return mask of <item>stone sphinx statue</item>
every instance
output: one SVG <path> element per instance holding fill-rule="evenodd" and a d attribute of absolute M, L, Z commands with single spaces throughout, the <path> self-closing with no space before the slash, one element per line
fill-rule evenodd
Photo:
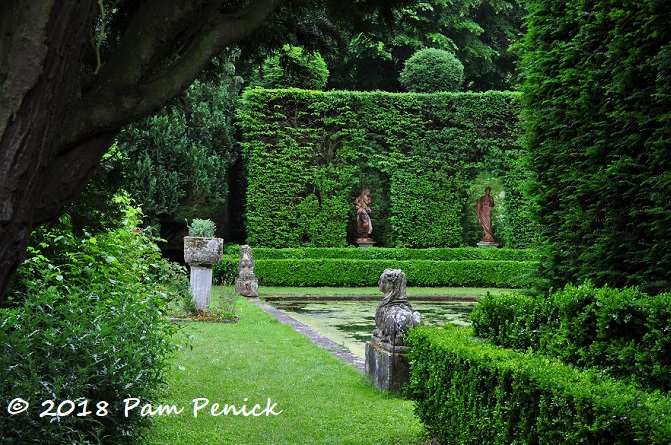
<path fill-rule="evenodd" d="M 406 295 L 406 275 L 401 269 L 386 269 L 379 278 L 379 289 L 384 293 L 384 297 L 377 307 L 375 316 L 376 328 L 372 336 L 372 342 L 376 343 L 388 351 L 397 352 L 404 351 L 403 335 L 410 329 L 419 325 L 421 317 L 420 313 L 413 310 Z"/>
<path fill-rule="evenodd" d="M 250 297 L 254 297 L 258 296 L 258 280 L 254 273 L 254 269 L 255 265 L 251 249 L 249 245 L 242 245 L 240 248 L 240 259 L 238 267 L 238 276 L 235 285 L 236 292 L 244 296 Z"/>

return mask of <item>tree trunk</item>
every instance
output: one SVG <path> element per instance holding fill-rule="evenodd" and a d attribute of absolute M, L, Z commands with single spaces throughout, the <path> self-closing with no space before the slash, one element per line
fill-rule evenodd
<path fill-rule="evenodd" d="M 60 145 L 66 117 L 78 95 L 78 83 L 71 80 L 79 78 L 80 61 L 90 28 L 95 0 L 32 0 L 28 3 L 17 0 L 3 0 L 2 22 L 0 78 L 3 83 L 1 95 L 0 134 L 0 174 L 3 180 L 0 190 L 0 302 L 4 302 L 4 296 L 17 267 L 24 259 L 30 233 L 37 223 L 44 222 L 46 217 L 36 218 L 36 212 L 48 184 L 45 179 Z M 54 210 L 50 217 L 58 215 Z"/>
<path fill-rule="evenodd" d="M 97 0 L 0 0 L 0 163 L 0 305 L 4 302 L 8 287 L 20 263 L 24 260 L 30 234 L 34 227 L 61 215 L 83 188 L 122 126 L 151 114 L 185 90 L 217 53 L 251 34 L 286 0 L 252 0 L 240 11 L 222 12 L 229 4 L 224 0 L 142 0 L 107 60 L 107 66 L 96 72 L 86 86 L 81 79 L 84 72 L 94 72 L 81 63 L 87 45 L 92 46 L 93 20 L 99 12 Z"/>

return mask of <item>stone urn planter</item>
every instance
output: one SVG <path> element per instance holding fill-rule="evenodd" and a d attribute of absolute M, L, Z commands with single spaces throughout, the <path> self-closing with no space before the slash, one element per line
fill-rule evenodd
<path fill-rule="evenodd" d="M 212 276 L 212 266 L 220 262 L 223 254 L 223 238 L 214 238 L 214 224 L 208 220 L 195 220 L 189 228 L 189 236 L 184 237 L 184 257 L 185 261 L 190 267 L 190 282 L 196 309 L 200 311 L 205 311 L 209 306 L 211 298 Z M 212 230 L 194 230 L 194 227 L 198 229 L 197 221 L 209 221 L 208 226 Z M 192 236 L 195 235 L 211 235 L 213 236 Z"/>

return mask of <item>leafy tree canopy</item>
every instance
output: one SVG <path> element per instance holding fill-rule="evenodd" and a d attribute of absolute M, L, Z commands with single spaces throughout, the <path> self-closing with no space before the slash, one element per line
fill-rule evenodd
<path fill-rule="evenodd" d="M 245 58 L 262 48 L 281 47 L 289 36 L 299 41 L 318 36 L 329 37 L 325 21 L 312 20 L 311 11 L 320 11 L 334 23 L 347 22 L 355 33 L 364 31 L 364 17 L 379 17 L 381 22 L 392 23 L 394 9 L 412 4 L 414 0 L 348 0 L 307 2 L 302 0 L 58 0 L 6 0 L 0 3 L 0 186 L 0 304 L 17 267 L 25 257 L 29 236 L 33 228 L 62 214 L 81 191 L 123 126 L 152 114 L 181 94 L 206 68 L 212 59 L 227 48 L 239 45 Z"/>
<path fill-rule="evenodd" d="M 227 191 L 227 172 L 237 156 L 232 118 L 240 87 L 241 79 L 235 75 L 234 54 L 222 55 L 213 60 L 213 72 L 196 81 L 179 97 L 170 103 L 158 113 L 128 126 L 122 131 L 117 139 L 119 148 L 126 160 L 125 172 L 127 189 L 149 218 L 149 222 L 155 225 L 163 218 L 190 219 L 197 217 L 212 217 L 215 207 L 224 204 Z"/>
<path fill-rule="evenodd" d="M 370 32 L 363 33 L 350 30 L 349 52 L 343 60 L 335 59 L 328 61 L 332 76 L 331 86 L 338 88 L 352 88 L 360 90 L 380 89 L 390 91 L 402 91 L 398 76 L 405 61 L 420 48 L 436 48 L 453 52 L 464 65 L 465 89 L 477 91 L 492 89 L 508 90 L 515 82 L 515 55 L 509 48 L 520 38 L 525 7 L 517 0 L 431 0 L 414 4 L 394 11 L 395 25 L 392 29 L 377 26 L 378 17 L 374 15 L 368 16 Z"/>
<path fill-rule="evenodd" d="M 266 88 L 298 88 L 316 90 L 323 90 L 327 83 L 329 71 L 323 58 L 318 52 L 309 53 L 300 47 L 285 45 L 278 53 L 267 58 L 257 73 L 257 79 L 252 81 L 252 85 L 257 85 Z"/>

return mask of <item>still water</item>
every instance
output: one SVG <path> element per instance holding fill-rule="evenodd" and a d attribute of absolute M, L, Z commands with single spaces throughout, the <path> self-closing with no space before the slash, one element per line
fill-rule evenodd
<path fill-rule="evenodd" d="M 268 302 L 273 306 L 284 311 L 293 318 L 311 327 L 337 343 L 349 348 L 351 352 L 364 358 L 365 342 L 370 339 L 375 326 L 374 316 L 379 301 L 375 300 L 336 301 L 332 300 L 274 300 Z M 447 323 L 463 326 L 470 324 L 470 313 L 478 303 L 467 301 L 411 301 L 412 310 L 419 311 L 422 316 L 422 323 L 431 326 L 441 326 Z"/>

